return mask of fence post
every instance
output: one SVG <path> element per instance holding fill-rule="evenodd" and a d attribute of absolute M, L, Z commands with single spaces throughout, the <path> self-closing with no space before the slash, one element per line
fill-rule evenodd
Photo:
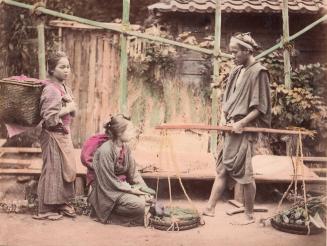
<path fill-rule="evenodd" d="M 215 21 L 215 30 L 214 47 L 213 70 L 213 81 L 215 85 L 219 84 L 219 77 L 220 59 L 219 55 L 220 55 L 221 33 L 221 0 L 216 0 Z M 221 95 L 221 89 L 220 85 L 218 86 L 214 86 L 212 90 L 212 93 L 211 97 L 212 101 L 211 112 L 211 125 L 215 127 L 218 123 L 218 101 Z M 211 153 L 215 154 L 217 150 L 217 131 L 212 131 L 211 136 L 210 149 Z"/>
<path fill-rule="evenodd" d="M 127 74 L 128 59 L 127 54 L 127 39 L 126 34 L 121 34 L 120 37 L 120 47 L 121 51 L 120 60 L 120 74 L 119 95 L 119 107 L 120 113 L 126 114 L 128 109 L 127 108 L 127 93 L 128 89 Z M 128 31 L 129 25 L 129 20 L 130 4 L 130 0 L 123 0 L 123 15 L 122 20 L 123 28 Z"/>
<path fill-rule="evenodd" d="M 283 0 L 282 12 L 283 24 L 283 44 L 284 48 L 283 52 L 284 62 L 284 81 L 285 85 L 287 88 L 291 88 L 291 73 L 290 54 L 290 50 L 288 49 L 289 35 L 289 23 L 288 4 L 288 0 Z"/>
<path fill-rule="evenodd" d="M 38 21 L 37 27 L 38 45 L 38 55 L 39 73 L 39 79 L 45 79 L 46 77 L 46 72 L 45 49 L 45 29 L 44 20 L 42 16 L 40 16 L 37 21 Z"/>

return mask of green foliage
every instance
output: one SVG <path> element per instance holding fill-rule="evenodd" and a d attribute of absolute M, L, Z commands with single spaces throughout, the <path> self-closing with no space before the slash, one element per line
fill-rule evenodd
<path fill-rule="evenodd" d="M 272 103 L 272 126 L 275 128 L 284 128 L 301 127 L 317 131 L 317 134 L 314 140 L 310 139 L 306 139 L 306 144 L 312 147 L 314 152 L 319 152 L 324 151 L 320 145 L 316 144 L 326 142 L 327 136 L 327 111 L 326 98 L 321 97 L 326 93 L 325 67 L 318 63 L 314 64 L 302 65 L 292 71 L 291 76 L 292 84 L 292 88 L 286 88 L 284 84 L 284 77 L 283 73 L 284 69 L 283 64 L 283 58 L 281 54 L 277 53 L 274 53 L 265 58 L 263 62 L 269 70 L 271 75 Z"/>
<path fill-rule="evenodd" d="M 37 53 L 36 30 L 30 28 L 33 24 L 33 20 L 26 15 L 26 11 L 19 10 L 15 13 L 7 11 L 8 15 L 6 19 L 6 29 L 8 34 L 7 38 L 8 48 L 8 63 L 9 67 L 8 71 L 9 75 L 17 75 L 24 74 L 30 76 L 37 76 Z"/>
<path fill-rule="evenodd" d="M 167 45 L 163 45 L 153 42 L 148 42 L 147 47 L 145 51 L 144 57 L 140 56 L 132 59 L 131 64 L 129 68 L 130 71 L 140 75 L 148 74 L 149 71 L 156 69 L 161 71 L 165 73 L 173 73 L 175 70 L 175 60 L 176 52 L 175 48 Z"/>
<path fill-rule="evenodd" d="M 130 52 L 129 68 L 128 66 L 129 75 L 133 77 L 143 78 L 149 87 L 160 90 L 163 94 L 164 80 L 165 77 L 173 75 L 176 70 L 177 51 L 173 46 L 151 41 L 147 41 L 142 43 L 144 44 L 145 48 L 132 54 Z M 167 34 L 156 29 L 158 36 L 168 38 L 168 34 Z M 135 39 L 135 42 L 138 42 L 138 39 Z"/>

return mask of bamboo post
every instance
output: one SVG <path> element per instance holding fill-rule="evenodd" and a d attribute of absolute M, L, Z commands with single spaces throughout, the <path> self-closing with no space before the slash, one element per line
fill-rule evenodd
<path fill-rule="evenodd" d="M 219 76 L 220 60 L 219 56 L 220 52 L 221 36 L 221 0 L 216 0 L 215 21 L 215 29 L 214 48 L 213 71 L 213 80 L 214 84 L 218 84 L 219 82 Z M 212 98 L 211 113 L 211 125 L 213 126 L 217 126 L 218 122 L 218 100 L 220 97 L 221 91 L 221 87 L 220 89 L 218 85 L 217 87 L 213 87 L 212 91 L 211 100 Z M 215 154 L 216 153 L 217 145 L 217 133 L 218 132 L 214 131 L 211 134 L 211 138 L 210 149 L 211 153 Z"/>
<path fill-rule="evenodd" d="M 37 30 L 38 42 L 38 55 L 39 73 L 39 78 L 41 79 L 45 79 L 46 77 L 46 72 L 45 49 L 45 27 L 43 18 L 42 16 L 38 18 Z"/>
<path fill-rule="evenodd" d="M 284 48 L 283 52 L 284 62 L 284 81 L 286 88 L 291 88 L 291 72 L 290 55 L 290 51 L 287 47 L 287 46 L 289 42 L 289 23 L 288 4 L 288 0 L 283 0 L 282 12 L 283 24 L 283 42 Z"/>
<path fill-rule="evenodd" d="M 63 50 L 62 43 L 63 45 L 62 38 L 63 38 L 62 35 L 62 27 L 59 27 L 58 30 L 58 50 L 61 51 Z"/>
<path fill-rule="evenodd" d="M 128 88 L 127 81 L 127 68 L 128 64 L 127 49 L 127 38 L 125 34 L 121 34 L 120 38 L 121 40 L 120 47 L 121 51 L 120 60 L 120 75 L 119 96 L 119 104 L 120 112 L 124 114 L 128 113 L 127 112 L 127 92 Z M 127 31 L 129 27 L 129 20 L 130 4 L 130 0 L 123 0 L 123 17 L 122 19 L 123 29 L 124 27 Z"/>

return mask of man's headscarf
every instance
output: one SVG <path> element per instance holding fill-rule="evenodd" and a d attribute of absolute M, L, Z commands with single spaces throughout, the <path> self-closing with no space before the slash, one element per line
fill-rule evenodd
<path fill-rule="evenodd" d="M 248 32 L 246 33 L 240 33 L 235 35 L 231 37 L 230 44 L 236 44 L 240 45 L 253 52 L 259 48 L 259 46 L 253 38 L 252 38 L 250 33 Z"/>

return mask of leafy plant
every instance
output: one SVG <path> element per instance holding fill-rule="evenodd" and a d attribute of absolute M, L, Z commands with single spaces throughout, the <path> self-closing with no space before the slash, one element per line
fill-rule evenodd
<path fill-rule="evenodd" d="M 309 147 L 312 154 L 326 151 L 326 147 L 325 143 L 327 139 L 327 111 L 326 98 L 321 97 L 324 95 L 326 82 L 325 77 L 326 67 L 318 63 L 314 64 L 302 65 L 292 71 L 291 74 L 292 87 L 287 89 L 284 83 L 284 75 L 283 58 L 281 54 L 277 53 L 273 53 L 263 60 L 263 62 L 269 70 L 271 75 L 272 103 L 272 126 L 275 128 L 285 128 L 300 127 L 317 131 L 317 133 L 314 139 L 305 139 L 305 145 Z M 280 141 L 280 138 L 275 136 L 275 141 Z"/>
<path fill-rule="evenodd" d="M 143 77 L 149 86 L 154 87 L 159 87 L 159 90 L 163 91 L 163 78 L 170 75 L 174 74 L 176 70 L 177 51 L 173 46 L 151 41 L 147 41 L 142 44 L 146 47 L 141 51 L 136 53 L 130 56 L 129 68 L 129 74 L 134 77 Z M 168 34 L 164 32 L 161 32 L 159 28 L 157 31 L 160 37 L 168 37 Z M 138 39 L 135 39 L 135 42 L 138 42 Z"/>

